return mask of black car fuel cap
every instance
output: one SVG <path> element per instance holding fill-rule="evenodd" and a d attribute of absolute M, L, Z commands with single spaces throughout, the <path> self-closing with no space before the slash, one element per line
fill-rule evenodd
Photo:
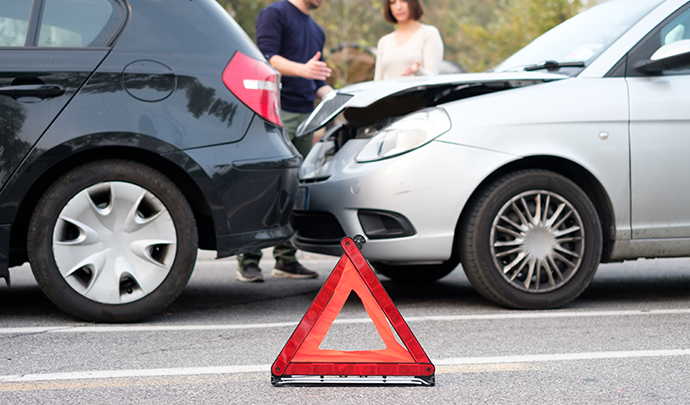
<path fill-rule="evenodd" d="M 172 94 L 176 87 L 176 76 L 169 67 L 159 62 L 148 60 L 138 60 L 127 65 L 123 71 L 123 84 L 128 94 L 139 100 L 149 102 L 155 102 L 163 100 Z"/>

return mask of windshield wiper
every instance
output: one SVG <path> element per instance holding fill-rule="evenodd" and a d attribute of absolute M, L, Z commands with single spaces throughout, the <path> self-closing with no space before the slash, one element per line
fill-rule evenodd
<path fill-rule="evenodd" d="M 571 67 L 575 68 L 580 67 L 585 67 L 585 62 L 559 62 L 550 60 L 542 63 L 530 66 L 525 67 L 523 71 L 533 71 L 545 69 L 550 72 L 554 72 L 559 70 L 561 68 Z"/>

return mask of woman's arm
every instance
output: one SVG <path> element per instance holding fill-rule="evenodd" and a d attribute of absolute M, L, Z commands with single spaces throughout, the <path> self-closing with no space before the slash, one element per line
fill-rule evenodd
<path fill-rule="evenodd" d="M 418 75 L 439 75 L 441 64 L 443 60 L 444 47 L 442 39 L 438 30 L 434 26 L 429 26 L 431 27 L 424 43 L 422 52 L 423 56 L 419 70 Z"/>
<path fill-rule="evenodd" d="M 381 59 L 382 61 L 383 47 L 385 46 L 385 42 L 382 37 L 379 41 L 377 45 L 377 54 L 375 64 L 375 68 L 374 81 L 382 80 L 383 78 L 382 66 Z"/>

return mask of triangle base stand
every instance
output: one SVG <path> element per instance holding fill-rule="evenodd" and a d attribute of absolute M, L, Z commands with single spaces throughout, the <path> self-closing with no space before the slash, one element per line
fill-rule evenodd
<path fill-rule="evenodd" d="M 417 377 L 399 376 L 349 376 L 345 375 L 341 376 L 280 376 L 272 375 L 271 382 L 274 386 L 292 385 L 293 386 L 306 386 L 321 385 L 325 386 L 344 385 L 360 386 L 381 385 L 401 386 L 402 385 L 435 386 L 435 376 L 421 376 Z"/>
<path fill-rule="evenodd" d="M 341 242 L 344 253 L 295 330 L 271 368 L 272 375 L 271 382 L 274 386 L 291 385 L 406 385 L 435 386 L 435 368 L 368 264 L 360 252 L 361 245 L 366 240 L 358 234 L 353 239 L 345 237 Z M 352 291 L 357 294 L 387 349 L 375 350 L 347 351 L 320 349 L 320 345 Z M 393 329 L 402 343 L 396 340 Z"/>

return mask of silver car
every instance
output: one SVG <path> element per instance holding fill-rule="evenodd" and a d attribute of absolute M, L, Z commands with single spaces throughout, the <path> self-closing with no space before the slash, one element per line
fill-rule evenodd
<path fill-rule="evenodd" d="M 600 263 L 648 257 L 690 256 L 690 156 L 690 3 L 685 0 L 612 0 L 587 10 L 549 31 L 490 72 L 361 83 L 331 93 L 299 128 L 304 133 L 326 126 L 326 133 L 306 158 L 301 171 L 301 195 L 294 213 L 296 228 L 295 243 L 303 250 L 340 256 L 339 238 L 363 233 L 367 239 L 362 252 L 378 272 L 395 280 L 415 283 L 440 279 L 461 264 L 473 286 L 485 297 L 509 308 L 549 308 L 562 306 L 582 294 Z"/>

